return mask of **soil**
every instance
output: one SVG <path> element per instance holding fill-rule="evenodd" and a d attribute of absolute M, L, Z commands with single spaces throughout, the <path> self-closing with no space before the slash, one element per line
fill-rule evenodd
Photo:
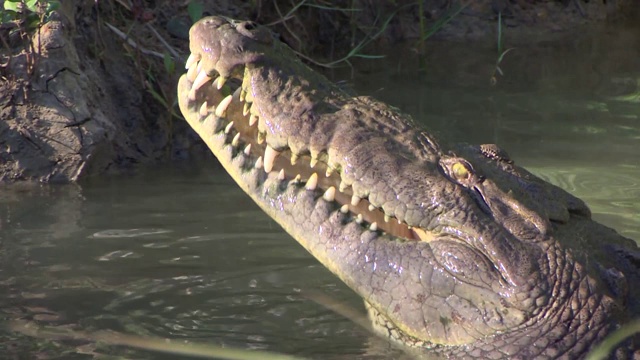
<path fill-rule="evenodd" d="M 211 155 L 180 117 L 175 106 L 175 86 L 188 52 L 187 32 L 191 22 L 186 1 L 133 1 L 131 6 L 124 0 L 102 1 L 81 0 L 73 2 L 65 1 L 34 36 L 22 39 L 9 27 L 0 27 L 3 45 L 0 55 L 0 181 L 74 182 L 84 177 L 134 169 L 141 165 Z M 511 44 L 537 42 L 580 33 L 587 27 L 595 27 L 614 21 L 623 21 L 631 11 L 637 12 L 632 0 L 603 1 L 568 0 L 560 1 L 521 0 L 425 0 L 421 9 L 416 1 L 380 1 L 376 0 L 334 1 L 332 10 L 315 6 L 327 2 L 308 0 L 295 10 L 289 1 L 203 1 L 203 15 L 217 14 L 269 24 L 280 38 L 299 52 L 320 62 L 340 58 L 363 39 L 374 38 L 368 46 L 385 47 L 408 41 L 416 42 L 441 20 L 455 14 L 433 37 L 458 41 L 496 43 L 498 15 Z M 111 28 L 120 29 L 128 38 L 119 37 Z M 173 52 L 175 61 L 166 61 Z"/>

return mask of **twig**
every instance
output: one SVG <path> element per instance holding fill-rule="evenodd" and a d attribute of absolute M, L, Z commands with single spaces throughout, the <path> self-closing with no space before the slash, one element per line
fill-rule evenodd
<path fill-rule="evenodd" d="M 292 15 L 306 0 L 301 1 L 301 2 L 288 12 L 286 16 L 283 16 L 276 1 L 275 3 L 274 1 L 274 5 L 277 12 L 281 19 L 285 20 L 294 15 Z M 283 25 L 294 39 L 298 42 L 298 45 L 302 44 L 302 42 L 292 29 L 290 29 L 287 23 L 287 21 L 283 21 L 282 23 Z"/>
<path fill-rule="evenodd" d="M 128 10 L 131 11 L 131 6 L 129 2 L 124 0 L 114 0 Z"/>
<path fill-rule="evenodd" d="M 164 54 L 151 50 L 146 49 L 136 44 L 136 42 L 129 37 L 124 33 L 109 23 L 105 22 L 105 25 L 117 35 L 127 42 L 131 46 L 137 49 L 142 53 L 146 55 L 156 56 L 161 59 L 164 59 Z"/>
<path fill-rule="evenodd" d="M 151 31 L 172 55 L 177 60 L 182 58 L 178 53 L 157 31 L 151 24 L 152 23 L 146 23 L 146 25 Z"/>

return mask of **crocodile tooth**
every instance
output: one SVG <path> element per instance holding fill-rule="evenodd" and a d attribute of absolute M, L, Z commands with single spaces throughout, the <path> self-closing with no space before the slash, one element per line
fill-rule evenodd
<path fill-rule="evenodd" d="M 261 117 L 257 116 L 258 122 L 258 131 L 267 133 L 265 132 L 268 130 L 267 127 L 265 120 L 264 122 L 264 117 Z"/>
<path fill-rule="evenodd" d="M 356 206 L 360 203 L 361 199 L 361 198 L 354 194 L 351 199 L 351 204 L 352 206 Z"/>
<path fill-rule="evenodd" d="M 192 85 L 192 90 L 197 90 L 209 81 L 211 80 L 211 77 L 204 71 L 202 71 L 198 73 L 198 74 Z"/>
<path fill-rule="evenodd" d="M 341 212 L 345 214 L 348 213 L 349 209 L 349 206 L 347 204 L 343 205 L 340 209 L 340 213 Z"/>
<path fill-rule="evenodd" d="M 185 64 L 185 69 L 189 70 L 192 66 L 192 65 L 200 60 L 200 55 L 197 55 L 193 53 L 191 53 L 188 58 Z"/>
<path fill-rule="evenodd" d="M 252 114 L 258 116 L 260 115 L 258 108 L 258 107 L 259 106 L 254 103 L 253 102 L 250 106 L 249 110 L 250 114 Z"/>
<path fill-rule="evenodd" d="M 330 167 L 327 167 L 325 175 L 326 177 L 330 177 L 332 175 L 334 170 Z"/>
<path fill-rule="evenodd" d="M 196 69 L 197 73 L 200 73 L 202 69 L 203 65 L 203 62 L 201 61 L 197 63 Z"/>
<path fill-rule="evenodd" d="M 328 202 L 332 202 L 335 200 L 336 188 L 333 186 L 332 186 L 328 188 L 323 195 L 323 199 Z"/>
<path fill-rule="evenodd" d="M 271 146 L 267 145 L 264 154 L 264 169 L 266 173 L 270 172 L 273 168 L 273 167 L 275 160 L 280 153 L 271 147 Z"/>
<path fill-rule="evenodd" d="M 390 216 L 386 214 L 384 216 L 384 221 L 388 223 L 390 220 Z"/>
<path fill-rule="evenodd" d="M 248 102 L 253 102 L 254 100 L 253 96 L 251 91 L 248 91 L 245 97 L 245 101 Z"/>
<path fill-rule="evenodd" d="M 210 134 L 214 134 L 219 132 L 222 128 L 223 123 L 222 119 L 216 117 L 212 114 L 209 114 L 207 117 L 202 120 L 202 128 L 204 132 L 205 133 Z"/>
<path fill-rule="evenodd" d="M 232 140 L 231 144 L 233 147 L 237 147 L 239 144 L 240 134 L 238 131 Z"/>
<path fill-rule="evenodd" d="M 225 117 L 226 115 L 226 111 L 231 102 L 233 97 L 232 95 L 229 95 L 226 97 L 221 101 L 220 102 L 216 108 L 215 112 L 216 116 L 221 117 Z"/>
<path fill-rule="evenodd" d="M 296 154 L 292 152 L 291 155 L 291 161 L 290 159 L 291 165 L 295 165 L 297 162 L 299 158 L 300 157 Z"/>
<path fill-rule="evenodd" d="M 347 189 L 349 185 L 343 180 L 342 179 L 339 185 L 339 189 L 342 193 L 343 192 Z"/>
<path fill-rule="evenodd" d="M 239 88 L 241 89 L 239 96 L 240 101 L 243 102 L 245 101 L 245 98 L 247 93 L 243 88 Z"/>
<path fill-rule="evenodd" d="M 243 151 L 246 156 L 249 156 L 251 151 L 251 143 L 250 143 L 245 147 L 244 151 Z"/>
<path fill-rule="evenodd" d="M 318 177 L 317 173 L 314 172 L 309 178 L 305 187 L 306 187 L 307 190 L 315 190 L 316 186 L 317 188 L 318 181 Z"/>
<path fill-rule="evenodd" d="M 278 180 L 282 181 L 285 180 L 285 174 L 284 169 L 281 169 L 278 175 Z"/>
<path fill-rule="evenodd" d="M 260 132 L 259 132 L 257 138 L 258 145 L 259 144 L 265 143 L 264 142 L 266 138 L 266 133 Z"/>
<path fill-rule="evenodd" d="M 372 231 L 377 231 L 378 228 L 377 223 L 378 222 L 373 222 L 372 224 L 371 222 L 370 229 Z"/>
<path fill-rule="evenodd" d="M 311 157 L 310 164 L 311 168 L 314 168 L 318 161 L 319 156 L 319 152 L 312 150 L 311 151 Z"/>
<path fill-rule="evenodd" d="M 227 80 L 228 79 L 222 76 L 219 76 L 217 79 L 216 83 L 216 87 L 219 91 L 223 87 Z"/>
<path fill-rule="evenodd" d="M 258 122 L 258 116 L 251 114 L 249 118 L 249 126 L 252 126 Z"/>
<path fill-rule="evenodd" d="M 263 160 L 261 156 L 256 160 L 254 167 L 257 169 L 261 169 L 263 166 Z"/>
<path fill-rule="evenodd" d="M 362 214 L 358 214 L 355 221 L 357 222 L 355 223 L 361 224 L 363 221 L 364 220 Z"/>
<path fill-rule="evenodd" d="M 250 76 L 248 67 L 245 67 L 242 81 L 241 87 L 246 90 L 247 89 L 250 87 L 250 82 L 251 78 Z"/>
<path fill-rule="evenodd" d="M 243 116 L 247 116 L 249 114 L 249 110 L 250 106 L 248 102 L 247 104 L 246 101 L 243 106 Z"/>
<path fill-rule="evenodd" d="M 197 93 L 197 89 L 195 88 L 191 88 L 188 93 L 188 98 L 190 101 L 194 101 L 196 99 Z"/>
<path fill-rule="evenodd" d="M 193 66 L 189 68 L 187 72 L 187 79 L 192 83 L 193 83 L 198 74 L 197 71 L 197 67 L 195 66 Z"/>
<path fill-rule="evenodd" d="M 228 123 L 225 128 L 224 131 L 225 134 L 229 134 L 230 132 L 233 127 L 234 122 L 232 121 Z"/>
<path fill-rule="evenodd" d="M 237 98 L 237 100 L 240 96 L 241 90 L 242 89 L 238 88 L 233 92 L 233 98 Z"/>
<path fill-rule="evenodd" d="M 199 115 L 202 117 L 206 117 L 208 114 L 208 108 L 207 101 L 204 101 L 199 110 Z"/>
<path fill-rule="evenodd" d="M 373 211 L 377 208 L 372 204 L 371 203 L 368 207 L 368 208 L 369 211 Z"/>

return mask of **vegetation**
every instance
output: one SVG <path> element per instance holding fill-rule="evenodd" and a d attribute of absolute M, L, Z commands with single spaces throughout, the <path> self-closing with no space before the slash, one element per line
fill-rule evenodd
<path fill-rule="evenodd" d="M 63 341 L 77 341 L 98 343 L 111 346 L 121 346 L 179 356 L 186 356 L 194 358 L 237 360 L 302 360 L 298 357 L 253 350 L 245 350 L 200 343 L 190 342 L 186 343 L 179 340 L 172 341 L 168 339 L 130 335 L 110 331 L 90 332 L 75 331 L 67 328 L 40 326 L 34 322 L 16 321 L 8 322 L 8 330 L 37 338 L 56 342 Z"/>
<path fill-rule="evenodd" d="M 500 66 L 502 60 L 503 62 L 505 55 L 516 48 L 510 48 L 504 49 L 503 39 L 502 32 L 502 15 L 500 12 L 498 15 L 497 47 L 498 55 L 495 66 L 494 71 L 490 79 L 491 85 L 496 85 L 498 80 L 498 75 L 505 76 Z"/>
<path fill-rule="evenodd" d="M 60 6 L 60 2 L 56 0 L 5 0 L 3 7 L 0 11 L 0 41 L 2 41 L 4 57 L 2 67 L 8 66 L 14 48 L 13 43 L 19 43 L 26 54 L 27 60 L 27 74 L 32 75 L 36 65 L 39 49 L 35 49 L 34 44 L 33 37 L 39 35 L 40 29 L 49 19 L 54 10 Z"/>
<path fill-rule="evenodd" d="M 640 319 L 637 319 L 624 325 L 612 333 L 607 337 L 594 349 L 589 353 L 586 359 L 589 360 L 603 360 L 609 358 L 616 346 L 633 336 L 640 333 Z"/>

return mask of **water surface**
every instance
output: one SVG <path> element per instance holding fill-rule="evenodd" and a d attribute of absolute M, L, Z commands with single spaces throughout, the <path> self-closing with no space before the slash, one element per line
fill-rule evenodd
<path fill-rule="evenodd" d="M 365 331 L 304 295 L 304 291 L 315 290 L 361 311 L 360 299 L 313 259 L 245 196 L 221 169 L 212 162 L 177 164 L 140 171 L 138 175 L 89 179 L 80 186 L 16 186 L 0 188 L 0 302 L 4 319 L 23 319 L 63 329 L 106 330 L 152 337 L 161 337 L 251 349 L 260 349 L 321 359 L 373 359 L 398 358 L 399 352 L 378 344 Z M 493 49 L 448 46 L 440 52 L 435 46 L 427 61 L 430 70 L 421 73 L 412 62 L 392 58 L 371 73 L 358 75 L 354 86 L 365 93 L 377 96 L 411 113 L 419 122 L 444 139 L 477 143 L 499 143 L 519 164 L 584 199 L 592 207 L 594 218 L 635 239 L 640 239 L 640 105 L 624 95 L 634 91 L 635 75 L 625 68 L 608 67 L 602 51 L 619 51 L 623 58 L 630 48 L 615 43 L 597 52 L 588 43 L 547 49 L 540 63 L 561 59 L 567 66 L 530 69 L 516 65 L 525 63 L 526 50 L 514 51 L 513 65 L 504 64 L 505 75 L 495 86 L 488 83 L 496 59 Z M 71 341 L 37 340 L 9 331 L 0 332 L 0 350 L 10 358 L 24 358 L 105 359 L 107 355 L 135 359 L 167 359 L 176 357 L 77 340 Z M 584 85 L 593 76 L 601 80 Z"/>

